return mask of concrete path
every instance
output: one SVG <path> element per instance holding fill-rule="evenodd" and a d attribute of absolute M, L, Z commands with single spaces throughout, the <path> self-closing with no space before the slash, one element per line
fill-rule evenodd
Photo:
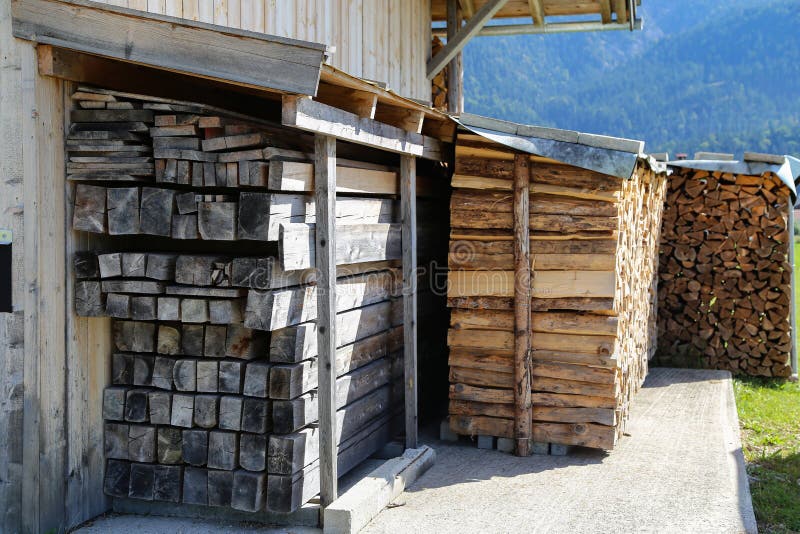
<path fill-rule="evenodd" d="M 634 400 L 627 437 L 623 438 L 611 454 L 584 449 L 565 457 L 543 456 L 520 458 L 495 451 L 480 450 L 467 443 L 428 442 L 437 452 L 436 464 L 366 528 L 367 533 L 468 533 L 555 532 L 559 533 L 632 532 L 719 533 L 756 532 L 756 528 L 742 454 L 731 380 L 728 372 L 666 369 L 653 369 L 645 387 Z"/>
<path fill-rule="evenodd" d="M 435 465 L 364 530 L 369 533 L 524 533 L 545 532 L 582 534 L 607 532 L 712 533 L 756 532 L 756 528 L 742 454 L 730 375 L 726 372 L 664 369 L 654 369 L 633 404 L 629 432 L 610 455 L 584 448 L 565 457 L 539 456 L 520 458 L 496 451 L 478 450 L 473 444 L 423 440 L 438 452 Z M 275 530 L 251 525 L 185 519 L 113 515 L 98 519 L 78 530 L 81 534 L 132 533 L 138 534 L 185 533 L 220 534 L 230 532 L 320 532 L 310 528 L 280 528 Z"/>

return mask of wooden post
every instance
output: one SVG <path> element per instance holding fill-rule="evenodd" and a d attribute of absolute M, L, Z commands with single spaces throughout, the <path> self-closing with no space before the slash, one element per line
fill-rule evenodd
<path fill-rule="evenodd" d="M 460 52 L 448 63 L 447 80 L 447 94 L 448 112 L 456 114 L 460 114 L 464 112 L 463 99 L 463 74 L 462 53 Z M 461 27 L 462 15 L 461 10 L 458 4 L 458 0 L 447 0 L 447 39 L 449 43 Z"/>
<path fill-rule="evenodd" d="M 406 448 L 418 448 L 417 368 L 417 267 L 416 180 L 416 159 L 412 156 L 402 156 L 400 172 L 402 217 L 404 322 L 404 363 Z"/>
<path fill-rule="evenodd" d="M 320 437 L 320 495 L 322 507 L 329 506 L 337 497 L 337 446 L 335 432 L 336 424 L 335 373 L 336 334 L 335 330 L 336 308 L 335 217 L 336 209 L 336 140 L 332 137 L 319 134 L 315 138 L 315 167 L 316 257 L 318 362 L 319 419 Z"/>
<path fill-rule="evenodd" d="M 516 455 L 521 456 L 530 455 L 530 441 L 532 434 L 531 380 L 530 372 L 531 368 L 531 275 L 529 229 L 529 201 L 530 179 L 529 158 L 527 154 L 516 154 L 514 164 L 514 244 L 515 278 L 514 303 L 515 323 L 514 382 Z"/>

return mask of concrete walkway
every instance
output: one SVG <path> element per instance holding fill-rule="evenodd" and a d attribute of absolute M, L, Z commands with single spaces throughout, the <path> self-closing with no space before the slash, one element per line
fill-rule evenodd
<path fill-rule="evenodd" d="M 494 451 L 479 450 L 468 443 L 431 442 L 437 453 L 437 463 L 365 529 L 369 533 L 441 533 L 550 532 L 559 533 L 636 532 L 717 533 L 756 532 L 756 528 L 741 449 L 731 378 L 728 372 L 666 369 L 654 369 L 633 404 L 628 433 L 611 454 L 583 449 L 566 457 L 542 456 L 519 458 Z"/>
<path fill-rule="evenodd" d="M 629 432 L 610 455 L 584 448 L 565 457 L 539 456 L 520 458 L 495 451 L 480 450 L 466 442 L 452 443 L 424 440 L 438 452 L 435 465 L 364 530 L 369 533 L 510 533 L 514 532 L 595 533 L 607 532 L 712 533 L 756 532 L 756 528 L 742 456 L 731 380 L 728 372 L 663 369 L 654 369 L 633 404 Z M 81 534 L 133 532 L 137 534 L 184 533 L 220 534 L 226 532 L 313 532 L 317 529 L 284 528 L 273 530 L 247 525 L 183 519 L 111 515 L 78 530 Z"/>

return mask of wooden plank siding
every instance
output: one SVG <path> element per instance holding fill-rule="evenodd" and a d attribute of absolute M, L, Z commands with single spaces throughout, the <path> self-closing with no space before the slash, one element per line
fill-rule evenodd
<path fill-rule="evenodd" d="M 400 95 L 426 101 L 431 99 L 431 86 L 425 75 L 425 64 L 430 55 L 430 0 L 97 0 L 103 3 L 274 35 L 322 43 L 336 47 L 327 63 L 352 75 L 385 84 Z"/>
<path fill-rule="evenodd" d="M 4 74 L 0 79 L 3 105 L 0 111 L 0 156 L 0 227 L 14 230 L 14 251 L 12 275 L 14 313 L 0 315 L 0 456 L 0 532 L 31 532 L 64 531 L 108 510 L 103 490 L 103 459 L 102 392 L 110 377 L 105 355 L 111 350 L 108 318 L 78 318 L 72 309 L 72 262 L 66 260 L 76 251 L 98 246 L 86 236 L 70 231 L 72 186 L 65 181 L 63 131 L 73 85 L 60 79 L 37 76 L 35 45 L 11 38 L 10 17 L 0 13 L 0 46 L 5 52 L 0 60 Z"/>

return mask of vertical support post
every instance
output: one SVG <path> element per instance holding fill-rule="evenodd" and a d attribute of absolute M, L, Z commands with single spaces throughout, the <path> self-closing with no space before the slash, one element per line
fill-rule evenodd
<path fill-rule="evenodd" d="M 320 479 L 320 498 L 323 507 L 330 505 L 337 497 L 337 447 L 335 431 L 336 404 L 335 397 L 335 375 L 336 334 L 335 330 L 336 308 L 335 210 L 336 198 L 336 138 L 319 134 L 315 138 L 315 171 L 316 238 L 317 322 L 318 348 L 318 376 Z"/>
<path fill-rule="evenodd" d="M 417 257 L 416 192 L 416 160 L 414 156 L 401 156 L 400 178 L 401 184 L 403 271 L 404 325 L 404 380 L 406 448 L 417 448 L 418 442 L 417 333 Z"/>
<path fill-rule="evenodd" d="M 790 359 L 793 379 L 797 381 L 798 371 L 798 366 L 796 316 L 795 301 L 797 297 L 796 292 L 796 281 L 795 262 L 794 245 L 795 241 L 794 222 L 794 208 L 790 194 L 787 201 L 788 207 L 788 222 L 789 242 L 788 257 L 791 268 L 790 287 L 790 320 L 791 344 Z"/>
<path fill-rule="evenodd" d="M 463 70 L 462 53 L 460 52 L 448 63 L 447 82 L 447 92 L 448 112 L 459 115 L 464 112 L 463 89 Z M 454 37 L 461 27 L 462 15 L 458 0 L 447 0 L 447 35 L 448 43 Z"/>
<path fill-rule="evenodd" d="M 532 435 L 531 372 L 531 274 L 529 220 L 530 162 L 528 154 L 516 154 L 514 162 L 514 178 L 513 193 L 515 282 L 514 299 L 515 326 L 514 381 L 515 416 L 514 425 L 516 444 L 516 455 L 521 456 L 529 456 Z"/>

